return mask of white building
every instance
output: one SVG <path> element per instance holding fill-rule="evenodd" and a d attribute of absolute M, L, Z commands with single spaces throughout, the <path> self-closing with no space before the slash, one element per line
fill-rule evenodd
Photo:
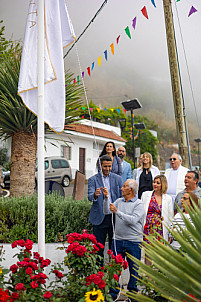
<path fill-rule="evenodd" d="M 87 179 L 93 175 L 97 172 L 96 167 L 96 163 L 99 155 L 103 148 L 104 144 L 108 141 L 113 141 L 115 144 L 117 150 L 119 146 L 125 145 L 126 141 L 121 137 L 121 132 L 120 128 L 96 122 L 92 122 L 88 120 L 83 120 L 78 123 L 73 125 L 65 126 L 65 129 L 63 133 L 59 135 L 54 133 L 48 135 L 48 139 L 46 139 L 45 156 L 63 156 L 68 159 L 72 169 L 73 179 L 75 176 L 75 172 L 78 170 L 85 174 Z"/>

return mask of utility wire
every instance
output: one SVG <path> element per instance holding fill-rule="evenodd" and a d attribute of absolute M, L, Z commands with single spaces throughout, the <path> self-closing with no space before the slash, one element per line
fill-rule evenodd
<path fill-rule="evenodd" d="M 200 133 L 200 127 L 198 115 L 197 113 L 199 111 L 197 110 L 195 101 L 194 92 L 193 90 L 191 78 L 188 64 L 186 53 L 184 43 L 183 36 L 182 34 L 180 21 L 177 8 L 176 4 L 175 3 L 175 7 L 177 15 L 178 22 L 180 33 L 182 44 L 184 55 L 187 71 L 188 76 L 189 80 L 190 88 L 195 111 L 196 120 L 198 127 Z M 201 132 L 200 135 L 201 137 Z"/>
<path fill-rule="evenodd" d="M 101 11 L 106 4 L 107 4 L 108 0 L 105 0 L 102 4 L 101 6 L 95 14 L 93 18 L 92 19 L 85 28 L 76 40 L 72 45 L 64 56 L 64 58 L 67 56 L 74 46 L 79 40 L 89 27 L 91 24 L 95 19 Z"/>

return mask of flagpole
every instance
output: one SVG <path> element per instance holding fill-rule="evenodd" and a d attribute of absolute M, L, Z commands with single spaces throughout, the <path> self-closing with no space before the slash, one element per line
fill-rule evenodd
<path fill-rule="evenodd" d="M 38 251 L 41 256 L 45 258 L 45 192 L 44 169 L 44 0 L 38 0 L 38 32 L 37 61 L 38 83 L 38 109 L 37 130 L 38 148 L 37 152 L 38 156 Z"/>

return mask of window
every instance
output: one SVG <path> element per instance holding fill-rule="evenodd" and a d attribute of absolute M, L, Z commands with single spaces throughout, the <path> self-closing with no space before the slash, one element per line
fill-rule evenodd
<path fill-rule="evenodd" d="M 44 162 L 45 168 L 45 170 L 49 168 L 49 162 L 47 161 Z"/>
<path fill-rule="evenodd" d="M 100 154 L 103 149 L 104 145 L 102 144 L 97 143 L 93 142 L 93 157 L 95 158 L 99 157 Z"/>
<path fill-rule="evenodd" d="M 51 160 L 52 168 L 55 169 L 59 169 L 60 167 L 60 160 L 59 159 L 57 160 Z"/>
<path fill-rule="evenodd" d="M 62 160 L 60 161 L 61 163 L 61 168 L 69 168 L 69 164 L 66 160 Z"/>
<path fill-rule="evenodd" d="M 61 148 L 61 156 L 62 156 L 68 160 L 71 160 L 71 147 L 62 145 Z"/>

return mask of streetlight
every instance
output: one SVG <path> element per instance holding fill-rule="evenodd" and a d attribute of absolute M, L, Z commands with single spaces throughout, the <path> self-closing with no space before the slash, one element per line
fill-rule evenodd
<path fill-rule="evenodd" d="M 199 149 L 199 144 L 201 141 L 201 139 L 199 138 L 193 140 L 197 143 L 198 143 L 198 151 L 199 165 L 199 172 L 200 170 L 200 162 Z"/>
<path fill-rule="evenodd" d="M 142 106 L 137 98 L 136 99 L 124 101 L 125 102 L 121 102 L 122 106 L 127 110 L 125 111 L 131 111 L 131 116 L 132 130 L 132 134 L 133 150 L 133 154 L 134 166 L 134 170 L 135 168 L 135 153 L 134 136 L 134 132 L 133 115 L 133 110 L 137 109 L 142 108 Z"/>
<path fill-rule="evenodd" d="M 143 123 L 138 123 L 134 124 L 134 126 L 138 131 L 139 129 L 139 149 L 140 147 L 140 136 L 141 132 L 140 131 L 141 129 L 145 129 L 145 124 Z"/>

